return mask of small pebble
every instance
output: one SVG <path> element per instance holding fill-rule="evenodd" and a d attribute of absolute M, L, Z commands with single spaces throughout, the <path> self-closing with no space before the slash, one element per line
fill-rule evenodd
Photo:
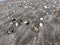
<path fill-rule="evenodd" d="M 41 20 L 43 20 L 42 16 L 40 19 Z"/>
<path fill-rule="evenodd" d="M 34 3 L 29 3 L 32 4 Z"/>
<path fill-rule="evenodd" d="M 12 21 L 15 21 L 17 19 L 13 18 L 12 17 Z"/>
<path fill-rule="evenodd" d="M 28 21 L 24 21 L 24 25 L 25 24 L 29 25 L 29 22 Z"/>
<path fill-rule="evenodd" d="M 16 10 L 12 11 L 15 13 L 16 13 Z"/>
<path fill-rule="evenodd" d="M 9 9 L 11 6 L 12 5 L 8 5 L 7 9 Z"/>
<path fill-rule="evenodd" d="M 38 24 L 40 25 L 41 28 L 43 25 L 43 23 Z"/>
<path fill-rule="evenodd" d="M 48 8 L 45 4 L 44 8 L 47 9 Z"/>
<path fill-rule="evenodd" d="M 28 8 L 28 6 L 24 6 L 24 8 Z"/>
<path fill-rule="evenodd" d="M 8 15 L 8 20 L 10 18 Z"/>
<path fill-rule="evenodd" d="M 11 7 L 11 5 L 7 5 L 10 7 Z"/>
<path fill-rule="evenodd" d="M 22 7 L 23 6 L 22 3 L 23 2 L 19 3 L 19 7 Z"/>
<path fill-rule="evenodd" d="M 25 3 L 26 3 L 26 1 L 22 1 Z"/>
<path fill-rule="evenodd" d="M 19 24 L 16 22 L 15 26 L 17 27 Z"/>
<path fill-rule="evenodd" d="M 9 24 L 12 25 L 14 23 L 12 22 Z"/>

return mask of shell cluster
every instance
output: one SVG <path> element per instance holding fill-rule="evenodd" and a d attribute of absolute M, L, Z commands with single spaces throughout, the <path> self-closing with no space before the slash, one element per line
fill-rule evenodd
<path fill-rule="evenodd" d="M 55 28 L 57 27 L 55 26 L 60 27 L 60 0 L 18 0 L 12 1 L 13 0 L 9 1 L 11 2 L 7 1 L 3 3 L 3 1 L 0 5 L 0 22 L 3 22 L 1 23 L 0 24 L 2 33 L 3 32 L 7 32 L 3 34 L 7 34 L 6 33 L 10 35 L 12 34 L 16 34 L 16 32 L 18 36 L 20 33 L 20 35 L 24 33 L 23 37 L 22 35 L 23 38 L 21 38 L 20 44 L 22 40 L 22 44 L 20 45 L 24 45 L 23 42 L 24 40 L 25 42 L 24 38 L 26 38 L 26 40 L 28 40 L 27 37 L 29 37 L 29 35 L 32 36 L 30 35 L 34 35 L 34 36 L 31 37 L 34 37 L 35 36 L 35 33 L 38 32 L 38 34 L 36 34 L 37 36 L 36 35 L 36 39 L 37 37 L 40 38 L 41 35 L 42 38 L 41 34 L 40 34 L 41 32 L 39 31 L 42 31 L 43 34 L 43 29 L 48 28 L 45 30 L 49 29 L 48 30 L 52 29 L 51 30 L 53 29 L 48 27 L 50 26 L 54 28 Z M 33 45 L 35 45 L 34 43 Z M 38 45 L 37 43 L 36 45 Z M 39 40 L 38 41 L 39 43 Z"/>

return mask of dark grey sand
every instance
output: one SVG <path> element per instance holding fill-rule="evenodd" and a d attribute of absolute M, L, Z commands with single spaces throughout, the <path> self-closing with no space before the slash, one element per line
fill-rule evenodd
<path fill-rule="evenodd" d="M 0 0 L 0 45 L 60 45 L 60 0 L 3 0 L 5 1 L 1 0 L 3 1 Z"/>

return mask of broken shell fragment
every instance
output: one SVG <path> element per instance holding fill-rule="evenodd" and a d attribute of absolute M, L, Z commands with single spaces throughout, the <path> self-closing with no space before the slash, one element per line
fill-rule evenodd
<path fill-rule="evenodd" d="M 8 30 L 7 33 L 10 34 L 14 32 L 13 30 Z"/>
<path fill-rule="evenodd" d="M 39 30 L 37 27 L 33 27 L 33 31 L 38 32 Z"/>
<path fill-rule="evenodd" d="M 56 16 L 60 16 L 60 13 L 57 13 Z"/>

